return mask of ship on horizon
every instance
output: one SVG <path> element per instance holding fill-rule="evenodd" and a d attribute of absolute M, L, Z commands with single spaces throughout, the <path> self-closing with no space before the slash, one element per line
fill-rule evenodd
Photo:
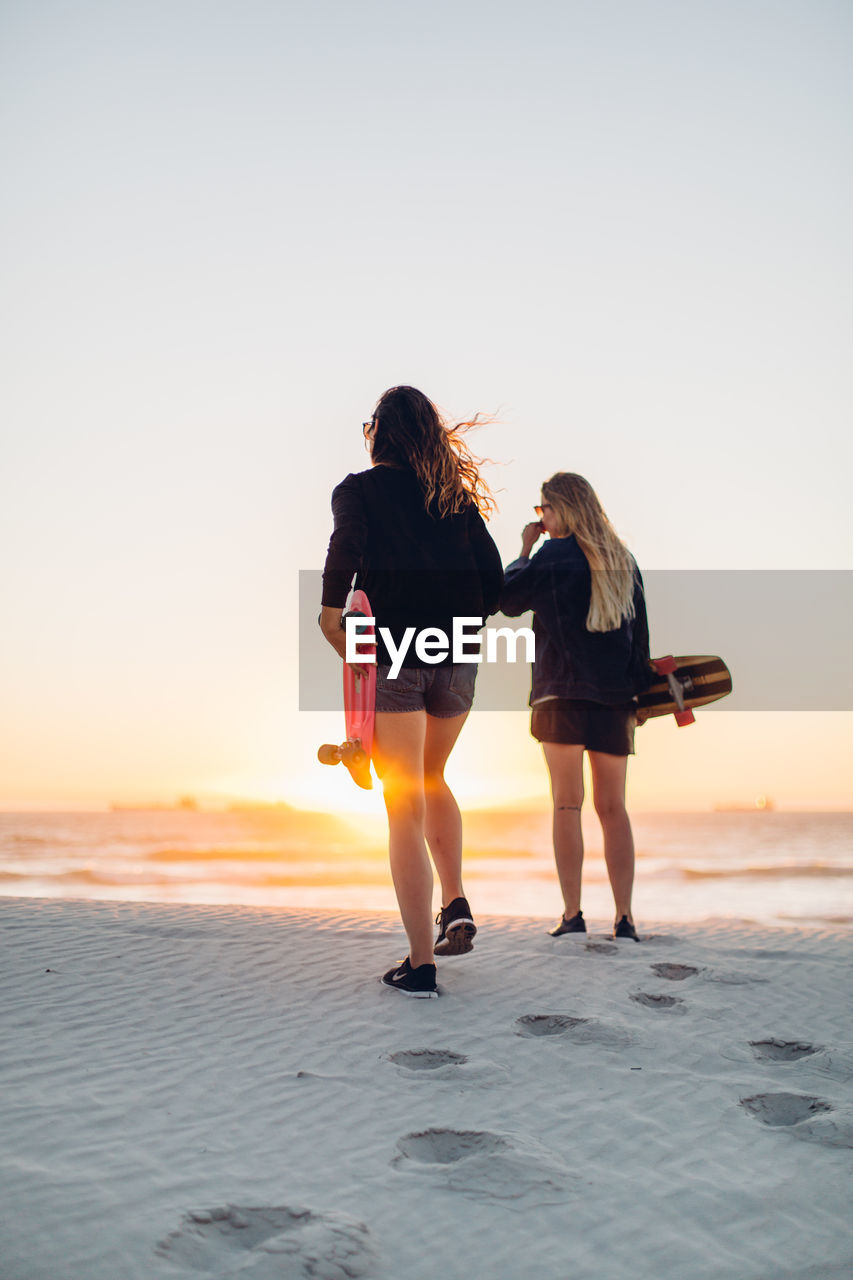
<path fill-rule="evenodd" d="M 110 812 L 129 813 L 154 812 L 198 812 L 198 804 L 193 796 L 182 796 L 173 804 L 154 803 L 150 804 L 130 804 L 112 803 L 110 807 Z"/>
<path fill-rule="evenodd" d="M 734 812 L 740 813 L 749 812 L 772 812 L 776 809 L 773 801 L 767 794 L 758 794 L 751 803 L 735 802 L 736 803 L 717 804 L 713 805 L 713 811 L 725 813 Z"/>

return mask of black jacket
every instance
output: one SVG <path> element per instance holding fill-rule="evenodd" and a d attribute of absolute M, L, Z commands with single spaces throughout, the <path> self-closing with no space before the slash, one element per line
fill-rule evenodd
<path fill-rule="evenodd" d="M 649 636 L 642 578 L 634 562 L 634 617 L 610 632 L 590 632 L 585 628 L 591 593 L 591 570 L 574 536 L 547 540 L 532 558 L 518 559 L 507 567 L 500 609 L 513 618 L 533 608 L 536 649 L 530 701 L 552 696 L 616 705 L 628 702 L 651 682 L 649 664 Z"/>
<path fill-rule="evenodd" d="M 427 511 L 420 483 L 413 469 L 379 465 L 363 472 L 349 474 L 332 492 L 333 529 L 323 574 L 322 604 L 343 608 L 355 572 L 358 576 L 355 584 L 366 592 L 378 625 L 390 628 L 397 646 L 406 627 L 439 627 L 451 640 L 453 616 L 486 618 L 497 610 L 504 579 L 500 555 L 474 503 L 459 514 L 440 518 L 434 508 Z M 403 665 L 407 667 L 423 666 L 411 644 Z M 387 663 L 391 659 L 379 640 L 378 662 Z"/>

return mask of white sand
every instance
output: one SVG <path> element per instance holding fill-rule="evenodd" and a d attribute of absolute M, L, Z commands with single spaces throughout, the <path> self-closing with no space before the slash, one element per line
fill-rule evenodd
<path fill-rule="evenodd" d="M 159 1277 L 380 1277 L 384 1280 L 670 1278 L 682 1280 L 848 1280 L 853 1271 L 850 1207 L 853 1165 L 853 1046 L 849 1016 L 850 935 L 816 930 L 769 930 L 728 922 L 653 930 L 645 943 L 605 943 L 603 922 L 584 938 L 549 939 L 542 920 L 486 919 L 473 954 L 440 963 L 441 1000 L 413 1001 L 380 987 L 375 977 L 404 954 L 404 938 L 395 916 L 7 899 L 1 901 L 3 964 L 0 1195 L 2 1280 L 148 1280 Z"/>

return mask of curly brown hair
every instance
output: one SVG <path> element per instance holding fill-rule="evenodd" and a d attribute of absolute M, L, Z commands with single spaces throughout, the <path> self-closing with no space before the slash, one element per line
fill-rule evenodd
<path fill-rule="evenodd" d="M 375 464 L 412 467 L 423 488 L 425 506 L 441 517 L 460 513 L 473 503 L 485 518 L 497 508 L 491 491 L 478 472 L 484 460 L 473 456 L 462 434 L 482 421 L 480 416 L 451 425 L 445 421 L 432 401 L 415 387 L 402 385 L 387 389 L 379 399 L 373 414 L 372 459 Z"/>

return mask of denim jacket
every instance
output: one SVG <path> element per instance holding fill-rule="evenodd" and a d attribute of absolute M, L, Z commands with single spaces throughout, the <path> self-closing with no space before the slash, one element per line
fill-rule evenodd
<path fill-rule="evenodd" d="M 533 628 L 536 639 L 536 653 L 532 676 L 531 705 L 539 699 L 552 696 L 617 705 L 628 702 L 650 683 L 648 626 L 641 574 L 634 561 L 634 617 L 610 632 L 589 632 L 585 626 L 591 595 L 591 569 L 573 534 L 563 538 L 549 538 L 531 558 L 519 558 L 505 568 L 505 582 L 500 604 L 501 612 L 515 618 L 530 609 L 534 610 Z"/>

